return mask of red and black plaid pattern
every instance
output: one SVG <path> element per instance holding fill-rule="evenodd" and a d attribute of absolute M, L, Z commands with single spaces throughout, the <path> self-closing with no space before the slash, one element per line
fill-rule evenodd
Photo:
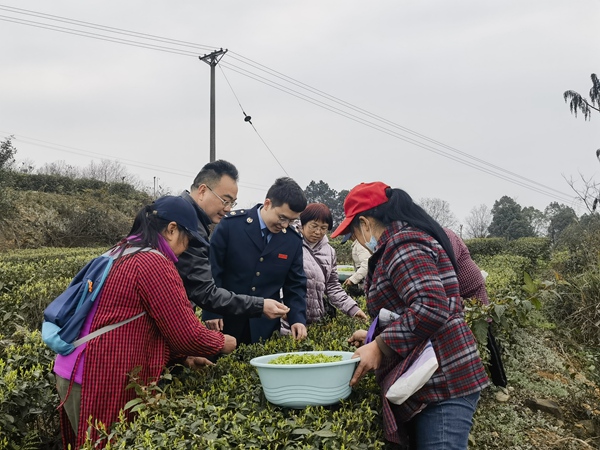
<path fill-rule="evenodd" d="M 395 312 L 402 316 L 383 330 L 376 330 L 384 342 L 395 351 L 395 356 L 385 359 L 375 374 L 384 395 L 401 373 L 401 367 L 406 358 L 414 359 L 413 349 L 422 347 L 426 339 L 431 339 L 440 366 L 426 385 L 401 405 L 391 405 L 383 395 L 384 422 L 386 438 L 398 443 L 398 424 L 408 420 L 429 403 L 466 395 L 479 391 L 489 384 L 486 373 L 478 354 L 475 340 L 464 318 L 457 279 L 449 257 L 438 242 L 425 232 L 397 222 L 389 226 L 379 240 L 380 246 L 369 262 L 369 272 L 366 279 L 367 305 L 370 315 L 374 318 L 382 307 Z"/>
<path fill-rule="evenodd" d="M 218 353 L 224 344 L 224 336 L 220 333 L 206 329 L 194 314 L 179 275 L 172 261 L 156 253 L 144 252 L 124 257 L 117 262 L 109 274 L 100 297 L 98 309 L 92 323 L 91 331 L 116 323 L 145 311 L 144 316 L 90 341 L 87 345 L 82 386 L 81 407 L 77 444 L 77 449 L 83 442 L 89 416 L 108 425 L 118 420 L 119 412 L 127 402 L 135 397 L 135 390 L 125 388 L 130 381 L 128 375 L 135 367 L 140 367 L 138 378 L 142 384 L 158 379 L 162 369 L 173 355 L 208 356 Z M 92 440 L 98 435 L 92 430 Z"/>
<path fill-rule="evenodd" d="M 464 299 L 476 298 L 484 305 L 490 304 L 485 285 L 485 280 L 482 275 L 480 269 L 472 259 L 468 248 L 461 238 L 455 234 L 451 229 L 443 228 L 450 240 L 456 258 L 458 269 L 457 275 L 459 284 L 460 296 Z"/>

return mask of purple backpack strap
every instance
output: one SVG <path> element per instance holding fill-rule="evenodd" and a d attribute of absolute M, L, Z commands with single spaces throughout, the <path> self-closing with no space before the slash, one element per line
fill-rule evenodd
<path fill-rule="evenodd" d="M 368 330 L 366 338 L 364 344 L 366 344 L 370 343 L 373 339 L 378 322 L 379 317 L 377 316 L 373 321 Z"/>

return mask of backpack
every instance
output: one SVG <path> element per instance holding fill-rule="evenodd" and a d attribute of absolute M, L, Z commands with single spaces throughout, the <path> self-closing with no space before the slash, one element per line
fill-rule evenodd
<path fill-rule="evenodd" d="M 119 257 L 137 252 L 151 251 L 163 255 L 156 250 L 149 248 L 130 247 L 121 252 L 117 252 L 112 249 L 88 262 L 73 279 L 65 291 L 53 300 L 44 311 L 44 321 L 42 325 L 42 338 L 45 344 L 58 354 L 65 356 L 73 352 L 76 347 L 98 336 L 121 326 L 144 315 L 144 312 L 118 323 L 109 325 L 78 339 L 87 316 L 100 292 L 114 262 Z"/>

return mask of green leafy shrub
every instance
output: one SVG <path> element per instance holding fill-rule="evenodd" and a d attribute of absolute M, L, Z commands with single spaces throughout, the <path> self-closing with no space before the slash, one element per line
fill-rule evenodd
<path fill-rule="evenodd" d="M 476 238 L 464 240 L 473 259 L 486 256 L 488 257 L 496 255 L 505 251 L 507 244 L 507 240 L 503 238 Z"/>
<path fill-rule="evenodd" d="M 76 274 L 88 261 L 104 252 L 106 248 L 64 249 L 48 249 L 43 249 L 4 253 L 0 262 L 0 325 L 5 332 L 15 330 L 14 326 L 18 324 L 29 329 L 39 329 L 43 318 L 43 311 L 49 303 L 65 289 Z"/>
<path fill-rule="evenodd" d="M 579 274 L 585 271 L 589 268 L 598 265 L 600 261 L 600 215 L 596 214 L 582 216 L 579 221 L 570 225 L 561 233 L 556 244 L 556 250 L 567 251 L 567 257 L 561 262 L 561 266 L 556 268 L 565 275 L 574 275 Z"/>
<path fill-rule="evenodd" d="M 529 259 L 523 256 L 519 256 L 507 254 L 499 254 L 492 256 L 480 256 L 474 259 L 478 266 L 489 274 L 486 280 L 486 286 L 490 297 L 502 297 L 507 295 L 511 295 L 515 292 L 519 292 L 523 283 L 523 275 L 525 272 L 532 273 L 533 265 Z"/>
<path fill-rule="evenodd" d="M 594 267 L 578 275 L 568 275 L 563 278 L 557 276 L 556 288 L 545 296 L 547 312 L 555 322 L 569 331 L 572 336 L 585 345 L 595 347 L 600 346 L 600 271 L 599 267 Z"/>
<path fill-rule="evenodd" d="M 335 249 L 337 257 L 337 263 L 341 265 L 353 265 L 352 250 L 352 241 L 349 240 L 342 244 L 341 242 L 341 238 L 337 238 L 329 241 L 329 244 Z"/>
<path fill-rule="evenodd" d="M 381 429 L 381 399 L 373 375 L 367 375 L 354 389 L 349 398 L 336 405 L 295 410 L 274 406 L 265 400 L 256 371 L 249 363 L 251 358 L 278 352 L 339 350 L 352 351 L 346 340 L 355 329 L 367 326 L 339 313 L 336 318 L 309 327 L 309 339 L 297 342 L 287 337 L 274 338 L 265 343 L 239 347 L 234 353 L 219 359 L 216 365 L 195 372 L 180 367 L 149 386 L 142 386 L 132 380 L 131 386 L 140 398 L 127 406 L 139 415 L 131 423 L 121 422 L 100 434 L 114 439 L 108 448 L 159 449 L 299 448 L 356 449 L 386 449 L 394 447 L 384 441 Z M 565 341 L 542 328 L 534 328 L 540 294 L 553 295 L 555 284 L 525 277 L 522 270 L 531 263 L 528 258 L 506 255 L 482 259 L 490 275 L 488 287 L 492 305 L 488 308 L 466 304 L 466 316 L 479 341 L 481 334 L 473 324 L 491 318 L 505 349 L 504 358 L 510 387 L 515 390 L 506 404 L 494 401 L 495 388 L 485 390 L 476 413 L 469 449 L 513 448 L 542 450 L 576 448 L 556 444 L 558 439 L 575 442 L 572 431 L 564 424 L 586 417 L 596 420 L 593 410 L 585 409 L 584 404 L 600 404 L 598 388 L 583 377 L 579 371 L 595 371 L 598 359 L 588 355 L 582 364 L 573 355 L 564 363 L 565 351 L 551 352 L 546 346 L 550 344 L 563 346 Z M 35 283 L 63 283 L 62 278 L 72 276 L 89 258 L 100 253 L 97 249 L 43 249 L 0 254 L 0 267 L 4 272 L 0 294 L 11 301 L 0 302 L 0 369 L 0 449 L 59 448 L 58 420 L 55 411 L 59 401 L 50 376 L 54 355 L 41 343 L 38 331 L 26 331 L 29 326 L 18 318 L 35 296 L 23 287 L 35 276 Z M 557 397 L 568 412 L 563 423 L 522 407 L 523 399 L 537 396 Z M 6 279 L 6 274 L 19 279 L 19 284 Z M 30 295 L 25 303 L 16 298 L 22 295 Z M 365 309 L 363 296 L 356 300 Z M 10 265 L 22 265 L 19 270 Z"/>
<path fill-rule="evenodd" d="M 194 373 L 186 369 L 176 378 L 168 376 L 169 384 L 159 383 L 147 388 L 133 385 L 142 399 L 131 404 L 140 414 L 132 423 L 120 423 L 114 429 L 105 431 L 105 436 L 111 436 L 113 440 L 109 448 L 145 449 L 150 448 L 192 448 L 215 449 L 238 448 L 270 449 L 283 448 L 295 449 L 324 448 L 338 449 L 363 448 L 376 449 L 391 448 L 383 439 L 381 424 L 379 391 L 372 375 L 367 376 L 353 391 L 350 397 L 339 404 L 325 407 L 310 407 L 298 410 L 278 407 L 265 400 L 256 370 L 248 363 L 252 358 L 268 354 L 296 351 L 353 350 L 346 340 L 357 327 L 357 322 L 344 314 L 332 321 L 309 326 L 309 339 L 299 342 L 287 337 L 275 337 L 262 344 L 241 346 L 234 353 L 220 358 L 215 366 Z M 92 449 L 94 445 L 90 442 L 86 448 Z"/>
<path fill-rule="evenodd" d="M 550 259 L 550 251 L 551 241 L 549 238 L 539 237 L 525 237 L 510 241 L 509 240 L 507 247 L 507 252 L 513 255 L 522 256 L 528 258 L 535 266 L 542 261 L 546 261 Z"/>
<path fill-rule="evenodd" d="M 104 190 L 112 194 L 116 194 L 129 198 L 143 194 L 130 184 L 113 182 L 109 183 L 94 179 L 82 178 L 74 178 L 66 176 L 45 174 L 30 174 L 15 172 L 11 172 L 11 185 L 15 190 L 26 191 L 32 191 L 63 194 L 79 194 L 91 190 L 99 191 Z"/>
<path fill-rule="evenodd" d="M 56 411 L 58 396 L 54 387 L 54 379 L 51 370 L 55 354 L 43 343 L 39 331 L 30 332 L 20 328 L 9 336 L 1 337 L 0 354 L 0 448 L 20 448 L 7 446 L 21 442 L 36 442 L 42 448 L 55 447 L 60 440 L 58 415 Z"/>
<path fill-rule="evenodd" d="M 16 214 L 10 224 L 1 224 L 1 234 L 6 237 L 1 244 L 6 248 L 37 248 L 47 246 L 63 247 L 112 245 L 129 231 L 135 215 L 143 205 L 149 202 L 149 196 L 140 194 L 127 198 L 101 190 L 99 191 L 87 191 L 75 196 L 29 191 L 13 191 L 15 196 Z"/>

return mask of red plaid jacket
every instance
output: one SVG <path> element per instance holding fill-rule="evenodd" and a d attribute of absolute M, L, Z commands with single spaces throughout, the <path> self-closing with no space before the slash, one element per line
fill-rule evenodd
<path fill-rule="evenodd" d="M 407 421 L 430 403 L 470 394 L 481 390 L 490 384 L 477 351 L 476 341 L 464 319 L 457 279 L 449 257 L 438 242 L 421 230 L 396 222 L 388 227 L 378 241 L 379 247 L 369 261 L 369 271 L 365 284 L 368 311 L 374 318 L 383 307 L 402 316 L 383 330 L 375 330 L 382 340 L 394 351 L 393 356 L 385 356 L 380 368 L 375 373 L 382 390 L 385 439 L 394 442 L 401 442 L 401 424 Z M 385 397 L 387 390 L 417 356 L 427 340 L 431 340 L 440 366 L 426 385 L 401 405 L 390 404 Z"/>
<path fill-rule="evenodd" d="M 458 269 L 457 275 L 460 288 L 460 294 L 463 299 L 477 298 L 483 305 L 488 305 L 489 301 L 484 279 L 480 269 L 472 259 L 468 248 L 461 238 L 455 234 L 451 229 L 443 228 L 450 241 L 456 258 Z"/>
<path fill-rule="evenodd" d="M 206 329 L 193 312 L 181 279 L 172 261 L 156 253 L 146 252 L 125 256 L 117 261 L 111 270 L 98 300 L 99 305 L 92 323 L 91 331 L 119 322 L 145 311 L 145 315 L 129 323 L 95 338 L 87 344 L 82 385 L 80 417 L 75 449 L 83 444 L 90 417 L 109 426 L 118 420 L 119 412 L 127 402 L 135 397 L 135 389 L 125 389 L 130 381 L 128 375 L 136 366 L 141 368 L 138 377 L 142 385 L 157 380 L 163 368 L 174 355 L 206 356 L 218 353 L 224 344 L 224 336 L 220 333 Z M 68 443 L 74 445 L 72 431 L 68 421 L 63 421 L 63 434 L 66 449 Z M 91 437 L 96 440 L 98 434 L 92 428 Z"/>

